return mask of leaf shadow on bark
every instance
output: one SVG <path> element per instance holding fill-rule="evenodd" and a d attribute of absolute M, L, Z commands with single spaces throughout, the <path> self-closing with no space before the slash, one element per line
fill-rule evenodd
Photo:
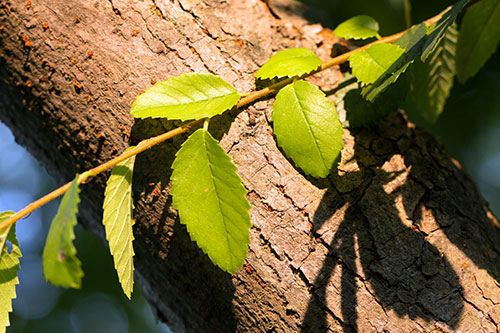
<path fill-rule="evenodd" d="M 189 236 L 185 226 L 180 223 L 176 212 L 172 207 L 171 197 L 168 193 L 170 186 L 171 167 L 177 151 L 191 133 L 186 133 L 156 146 L 137 156 L 133 178 L 134 202 L 136 208 L 134 217 L 138 222 L 134 227 L 136 257 L 134 261 L 141 275 L 148 277 L 148 285 L 155 290 L 147 293 L 161 320 L 180 330 L 187 329 L 200 330 L 199 323 L 208 323 L 210 327 L 225 327 L 227 331 L 235 331 L 236 321 L 232 308 L 235 289 L 230 275 L 217 268 Z M 136 122 L 132 129 L 132 135 L 135 139 L 140 140 L 163 133 L 178 125 L 173 122 L 155 119 L 148 119 Z M 191 322 L 183 323 L 181 327 L 175 325 L 170 318 L 164 317 L 167 312 L 185 313 L 184 318 L 192 318 Z M 165 308 L 166 303 L 171 310 L 166 311 L 160 310 Z"/>
<path fill-rule="evenodd" d="M 314 279 L 312 294 L 302 326 L 302 332 L 327 332 L 329 326 L 327 314 L 340 321 L 345 332 L 379 329 L 384 329 L 386 324 L 382 318 L 389 312 L 395 312 L 399 318 L 406 317 L 417 323 L 436 321 L 444 323 L 451 329 L 456 327 L 464 311 L 464 301 L 461 295 L 462 287 L 456 272 L 445 254 L 429 242 L 413 221 L 420 221 L 419 208 L 427 193 L 412 174 L 414 164 L 421 161 L 409 160 L 405 153 L 395 153 L 397 142 L 385 132 L 382 124 L 375 129 L 364 129 L 354 135 L 353 158 L 359 167 L 357 171 L 348 172 L 341 176 L 330 177 L 332 182 L 315 213 L 313 221 L 314 235 L 321 240 L 329 251 Z M 378 150 L 386 152 L 379 154 L 373 153 L 375 141 L 366 142 L 366 138 L 381 136 L 389 147 Z M 379 305 L 368 304 L 374 298 Z M 351 188 L 353 180 L 357 185 Z M 374 313 L 361 313 L 367 310 Z"/>

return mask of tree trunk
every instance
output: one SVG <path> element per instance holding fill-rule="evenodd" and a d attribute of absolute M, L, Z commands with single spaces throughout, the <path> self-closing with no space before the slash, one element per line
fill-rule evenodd
<path fill-rule="evenodd" d="M 230 115 L 215 121 L 214 131 L 239 168 L 252 208 L 251 240 L 245 265 L 233 277 L 216 268 L 190 239 L 184 226 L 179 223 L 168 194 L 171 160 L 185 137 L 177 137 L 137 157 L 134 179 L 136 279 L 159 317 L 177 331 L 274 331 L 278 332 L 375 331 L 496 331 L 500 322 L 500 235 L 497 221 L 476 188 L 442 146 L 432 136 L 408 123 L 403 115 L 395 114 L 377 125 L 355 131 L 345 130 L 342 163 L 328 179 L 309 181 L 279 152 L 270 129 L 271 101 L 260 101 L 238 115 L 230 126 Z M 311 25 L 297 14 L 300 8 L 287 0 L 275 8 L 282 19 L 275 18 L 260 0 L 190 0 L 28 1 L 14 0 L 1 3 L 0 24 L 0 118 L 12 129 L 18 142 L 27 147 L 59 183 L 69 181 L 74 175 L 111 158 L 139 140 L 177 126 L 178 122 L 155 120 L 134 121 L 129 114 L 130 105 L 139 92 L 168 77 L 192 71 L 218 74 L 242 92 L 254 89 L 254 72 L 277 50 L 300 46 L 315 50 L 320 57 L 328 57 L 330 42 L 319 25 Z M 83 186 L 80 223 L 102 237 L 101 210 L 105 177 L 100 176 Z M 339 79 L 338 67 L 313 79 L 325 89 L 330 89 Z"/>

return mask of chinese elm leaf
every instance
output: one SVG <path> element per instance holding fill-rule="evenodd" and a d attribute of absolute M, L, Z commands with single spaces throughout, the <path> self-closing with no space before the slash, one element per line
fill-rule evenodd
<path fill-rule="evenodd" d="M 51 224 L 43 253 L 43 272 L 46 280 L 57 286 L 76 288 L 81 288 L 81 280 L 84 274 L 81 268 L 81 262 L 76 256 L 76 249 L 73 244 L 75 236 L 73 230 L 77 222 L 76 217 L 78 209 L 79 198 L 78 177 L 77 175 L 63 197 L 56 215 Z"/>
<path fill-rule="evenodd" d="M 399 76 L 405 72 L 408 67 L 420 53 L 421 49 L 426 37 L 426 27 L 425 23 L 423 23 L 411 29 L 407 32 L 394 43 L 405 50 L 405 53 L 397 60 L 394 63 L 387 72 L 389 74 L 380 76 L 374 83 L 367 86 L 362 89 L 362 93 L 363 97 L 372 102 L 378 97 L 378 95 L 384 91 L 399 78 Z"/>
<path fill-rule="evenodd" d="M 257 71 L 256 76 L 257 78 L 262 80 L 276 78 L 299 76 L 309 73 L 317 69 L 321 66 L 322 62 L 311 50 L 303 48 L 295 48 L 282 51 L 275 54 Z"/>
<path fill-rule="evenodd" d="M 5 332 L 6 328 L 10 325 L 9 318 L 9 314 L 12 310 L 12 301 L 16 296 L 15 286 L 19 283 L 17 272 L 20 268 L 19 259 L 22 255 L 20 250 L 18 241 L 15 234 L 15 226 L 12 225 L 0 231 L 0 295 L 3 295 L 0 299 L 0 332 Z M 0 213 L 0 222 L 2 222 L 14 214 L 14 212 L 10 211 Z M 12 247 L 9 252 L 8 246 L 6 244 L 7 240 Z"/>
<path fill-rule="evenodd" d="M 273 113 L 272 118 L 274 131 L 278 144 L 289 158 L 308 175 L 319 178 L 326 177 L 340 158 L 340 153 L 343 147 L 342 135 L 343 131 L 338 115 L 332 103 L 319 88 L 306 81 L 301 80 L 288 85 L 277 94 L 273 107 Z"/>
<path fill-rule="evenodd" d="M 378 37 L 379 26 L 378 22 L 373 19 L 372 17 L 364 15 L 359 15 L 345 21 L 338 26 L 333 32 L 337 37 L 347 39 L 365 39 L 374 37 Z"/>
<path fill-rule="evenodd" d="M 213 263 L 229 273 L 234 273 L 243 263 L 247 254 L 247 247 L 249 243 L 249 229 L 251 225 L 249 213 L 250 206 L 246 198 L 246 191 L 231 159 L 207 130 L 199 129 L 188 138 L 177 153 L 173 166 L 171 194 L 173 198 L 173 207 L 178 211 L 181 223 L 185 224 L 191 237 L 205 253 L 209 256 Z"/>
<path fill-rule="evenodd" d="M 465 5 L 469 0 L 460 0 L 441 17 L 438 22 L 433 25 L 424 44 L 421 56 L 421 60 L 425 61 L 435 48 L 440 40 L 442 39 L 447 29 L 450 25 L 454 23 L 458 15 L 462 10 Z"/>
<path fill-rule="evenodd" d="M 235 106 L 239 102 L 240 97 L 235 88 L 219 77 L 209 74 L 203 74 L 191 73 L 182 75 L 175 77 L 171 77 L 165 81 L 159 82 L 138 97 L 133 104 L 131 110 L 131 114 L 137 118 L 162 118 L 186 120 L 193 119 L 198 119 L 215 116 Z"/>
<path fill-rule="evenodd" d="M 429 122 L 434 122 L 442 112 L 447 98 L 452 87 L 455 74 L 455 56 L 458 34 L 456 24 L 452 24 L 447 30 L 435 49 L 424 63 L 419 60 L 416 61 L 412 72 L 413 78 L 410 92 L 408 96 L 407 109 L 410 112 L 415 112 Z"/>
<path fill-rule="evenodd" d="M 500 39 L 500 0 L 483 0 L 468 8 L 461 25 L 459 39 L 457 49 L 457 75 L 461 82 L 465 83 L 470 77 L 474 76 L 496 50 Z"/>
<path fill-rule="evenodd" d="M 125 294 L 130 300 L 133 289 L 133 275 L 134 267 L 133 260 L 134 252 L 132 243 L 134 238 L 132 229 L 133 221 L 132 177 L 135 159 L 134 155 L 114 167 L 107 182 L 103 207 L 103 221 L 110 250 L 113 257 L 115 268 L 118 274 L 119 280 Z M 126 150 L 132 149 L 132 146 Z"/>
<path fill-rule="evenodd" d="M 391 44 L 377 44 L 373 45 L 365 51 L 360 51 L 356 52 L 349 58 L 349 62 L 352 69 L 352 73 L 357 77 L 359 81 L 368 84 L 374 83 L 381 75 L 393 74 L 389 72 L 394 63 L 402 56 L 405 51 L 397 45 Z"/>

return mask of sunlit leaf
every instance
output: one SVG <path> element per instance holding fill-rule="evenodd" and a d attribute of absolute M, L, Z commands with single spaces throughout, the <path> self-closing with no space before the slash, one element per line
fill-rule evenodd
<path fill-rule="evenodd" d="M 249 229 L 251 225 L 249 214 L 250 206 L 245 196 L 246 191 L 231 159 L 207 130 L 199 129 L 188 138 L 177 153 L 173 166 L 171 194 L 173 198 L 173 207 L 178 210 L 181 223 L 185 224 L 191 237 L 205 253 L 209 256 L 213 263 L 229 273 L 234 273 L 243 263 L 247 254 L 247 247 L 249 243 Z"/>
<path fill-rule="evenodd" d="M 382 44 L 374 44 L 365 51 L 360 51 L 356 52 L 349 58 L 349 62 L 352 69 L 352 73 L 357 77 L 359 81 L 368 84 L 375 82 L 380 77 L 383 75 L 392 75 L 391 68 L 394 68 L 394 64 L 401 58 L 405 51 L 397 45 L 391 44 Z"/>
<path fill-rule="evenodd" d="M 408 96 L 407 108 L 424 118 L 429 122 L 434 122 L 442 112 L 447 98 L 453 85 L 455 70 L 455 54 L 458 35 L 456 24 L 452 24 L 447 30 L 432 54 L 427 59 L 425 63 L 417 60 L 412 74 L 413 78 L 410 92 Z"/>
<path fill-rule="evenodd" d="M 368 101 L 374 101 L 378 96 L 378 95 L 384 91 L 400 77 L 420 53 L 422 49 L 422 46 L 426 38 L 426 27 L 425 22 L 407 31 L 405 34 L 394 43 L 405 50 L 405 53 L 397 60 L 396 60 L 391 68 L 388 72 L 391 74 L 380 76 L 374 83 L 367 86 L 362 89 L 362 94 Z"/>
<path fill-rule="evenodd" d="M 272 118 L 274 131 L 278 144 L 292 161 L 307 174 L 318 178 L 327 176 L 340 158 L 340 153 L 343 147 L 342 135 L 343 131 L 337 114 L 332 103 L 319 88 L 306 81 L 301 80 L 288 85 L 277 94 L 273 107 L 273 113 Z"/>
<path fill-rule="evenodd" d="M 457 50 L 457 76 L 463 84 L 471 77 L 475 75 L 497 49 L 500 39 L 500 0 L 482 0 L 468 8 L 461 25 Z"/>
<path fill-rule="evenodd" d="M 193 119 L 198 119 L 215 116 L 235 106 L 239 102 L 240 97 L 235 88 L 219 77 L 209 74 L 202 74 L 192 73 L 190 74 L 183 74 L 177 77 L 171 77 L 165 81 L 159 82 L 144 93 L 137 97 L 132 106 L 131 113 L 135 118 L 162 118 L 186 120 Z"/>
<path fill-rule="evenodd" d="M 127 297 L 130 299 L 133 288 L 133 275 L 134 267 L 133 260 L 134 252 L 132 243 L 134 238 L 132 229 L 133 221 L 132 177 L 135 159 L 134 155 L 114 167 L 108 180 L 105 192 L 105 197 L 103 205 L 103 221 L 110 250 L 113 257 L 115 267 L 123 290 Z M 132 149 L 132 146 L 126 150 Z"/>
<path fill-rule="evenodd" d="M 275 54 L 257 71 L 256 76 L 260 80 L 276 78 L 299 76 L 309 73 L 319 68 L 322 62 L 311 50 L 303 48 L 295 48 L 282 51 Z"/>
<path fill-rule="evenodd" d="M 77 175 L 62 199 L 57 213 L 51 224 L 43 253 L 43 272 L 46 280 L 57 286 L 76 288 L 81 288 L 81 280 L 84 274 L 81 268 L 81 263 L 76 254 L 76 249 L 73 244 L 75 236 L 73 230 L 77 222 L 76 216 L 78 209 L 79 198 L 78 177 Z"/>
<path fill-rule="evenodd" d="M 378 35 L 379 27 L 379 23 L 369 16 L 364 15 L 360 15 L 351 18 L 345 21 L 338 26 L 333 32 L 337 37 L 347 39 L 365 39 L 379 36 Z"/>
<path fill-rule="evenodd" d="M 15 234 L 15 226 L 12 225 L 0 231 L 0 296 L 0 332 L 5 332 L 6 328 L 10 325 L 9 314 L 12 310 L 12 300 L 16 298 L 15 286 L 19 283 L 17 272 L 20 268 L 19 259 L 22 255 L 20 250 L 18 241 Z M 6 212 L 0 213 L 0 222 L 3 222 L 15 213 L 10 211 Z M 11 249 L 7 246 L 7 242 L 11 244 Z"/>
<path fill-rule="evenodd" d="M 447 29 L 450 25 L 454 23 L 458 15 L 462 10 L 465 5 L 469 0 L 460 0 L 442 16 L 440 20 L 433 25 L 424 44 L 421 56 L 421 60 L 425 61 L 435 48 L 440 40 L 442 39 Z"/>

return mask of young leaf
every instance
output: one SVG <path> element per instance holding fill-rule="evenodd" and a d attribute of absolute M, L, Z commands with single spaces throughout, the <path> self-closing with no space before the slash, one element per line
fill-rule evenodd
<path fill-rule="evenodd" d="M 427 58 L 433 51 L 438 43 L 443 37 L 447 28 L 454 23 L 458 15 L 462 10 L 465 5 L 469 0 L 460 0 L 449 10 L 446 12 L 436 24 L 432 26 L 432 30 L 430 31 L 423 47 L 421 58 L 424 62 Z"/>
<path fill-rule="evenodd" d="M 239 101 L 240 97 L 235 88 L 219 77 L 209 74 L 202 74 L 192 73 L 190 74 L 183 74 L 177 77 L 171 77 L 165 81 L 158 83 L 144 93 L 137 97 L 131 108 L 131 114 L 137 118 L 159 118 L 178 119 L 183 120 L 207 118 L 220 114 L 236 105 Z"/>
<path fill-rule="evenodd" d="M 126 296 L 130 299 L 133 288 L 133 273 L 134 269 L 133 260 L 134 252 L 132 243 L 134 238 L 132 229 L 133 221 L 132 177 L 135 159 L 134 155 L 114 167 L 108 180 L 105 192 L 105 197 L 103 205 L 103 221 L 110 250 L 113 257 L 115 267 L 123 290 Z M 126 150 L 132 149 L 132 146 Z"/>
<path fill-rule="evenodd" d="M 78 209 L 79 197 L 78 176 L 76 176 L 71 185 L 65 194 L 62 199 L 57 213 L 51 224 L 43 253 L 43 272 L 45 279 L 54 285 L 64 287 L 81 288 L 81 280 L 84 274 L 81 268 L 81 262 L 76 256 L 76 249 L 72 243 L 75 237 L 73 229 L 77 222 L 76 217 Z"/>
<path fill-rule="evenodd" d="M 347 39 L 365 39 L 379 36 L 378 35 L 379 27 L 379 23 L 369 16 L 363 15 L 359 15 L 345 21 L 338 26 L 333 32 L 337 37 Z"/>
<path fill-rule="evenodd" d="M 10 326 L 9 318 L 9 314 L 12 310 L 12 306 L 11 302 L 16 296 L 15 287 L 19 282 L 17 272 L 20 268 L 19 259 L 22 256 L 20 250 L 18 241 L 15 234 L 15 226 L 10 226 L 0 231 L 0 295 L 3 295 L 0 299 L 0 331 L 5 332 L 6 327 Z M 14 214 L 14 212 L 6 212 L 0 213 L 0 222 L 2 222 Z M 10 253 L 6 243 L 8 240 L 12 246 Z"/>
<path fill-rule="evenodd" d="M 404 53 L 405 51 L 397 45 L 391 44 L 377 44 L 373 45 L 365 51 L 360 51 L 356 52 L 349 58 L 349 62 L 352 69 L 352 73 L 357 77 L 358 81 L 368 84 L 374 83 L 380 76 L 392 74 L 390 71 L 393 66 Z"/>
<path fill-rule="evenodd" d="M 447 30 L 435 49 L 425 63 L 417 60 L 412 72 L 413 76 L 412 84 L 407 103 L 408 111 L 413 111 L 424 118 L 429 122 L 434 122 L 443 110 L 447 98 L 452 87 L 455 73 L 455 54 L 458 35 L 456 24 L 452 24 Z"/>
<path fill-rule="evenodd" d="M 496 50 L 500 39 L 500 1 L 496 0 L 483 0 L 469 7 L 462 22 L 457 49 L 457 75 L 461 82 L 465 83 L 470 77 L 474 76 Z"/>
<path fill-rule="evenodd" d="M 340 158 L 340 153 L 343 147 L 342 137 L 343 133 L 342 127 L 332 102 L 326 98 L 324 93 L 317 87 L 305 81 L 300 80 L 288 85 L 277 94 L 273 107 L 273 113 L 272 118 L 274 131 L 279 145 L 290 159 L 307 174 L 319 178 L 326 177 Z"/>
<path fill-rule="evenodd" d="M 213 263 L 229 273 L 234 273 L 243 263 L 247 254 L 247 247 L 249 243 L 249 229 L 251 225 L 249 214 L 250 206 L 245 196 L 246 192 L 236 171 L 236 166 L 232 163 L 231 159 L 207 130 L 199 129 L 188 138 L 177 153 L 173 166 L 171 194 L 173 198 L 173 207 L 178 210 L 181 223 L 185 224 L 191 237 L 205 253 L 209 256 Z"/>
<path fill-rule="evenodd" d="M 303 48 L 295 48 L 282 51 L 275 54 L 257 71 L 256 76 L 257 78 L 262 80 L 267 79 L 287 77 L 300 76 L 311 72 L 319 68 L 322 62 L 311 50 Z"/>
<path fill-rule="evenodd" d="M 408 67 L 420 53 L 424 41 L 426 37 L 426 27 L 425 22 L 407 31 L 405 34 L 394 43 L 405 50 L 405 54 L 400 59 L 396 60 L 390 70 L 388 71 L 389 75 L 383 75 L 372 84 L 367 86 L 362 89 L 362 93 L 363 97 L 372 102 L 378 97 L 378 95 L 384 91 L 399 78 L 399 76 L 405 72 Z"/>

